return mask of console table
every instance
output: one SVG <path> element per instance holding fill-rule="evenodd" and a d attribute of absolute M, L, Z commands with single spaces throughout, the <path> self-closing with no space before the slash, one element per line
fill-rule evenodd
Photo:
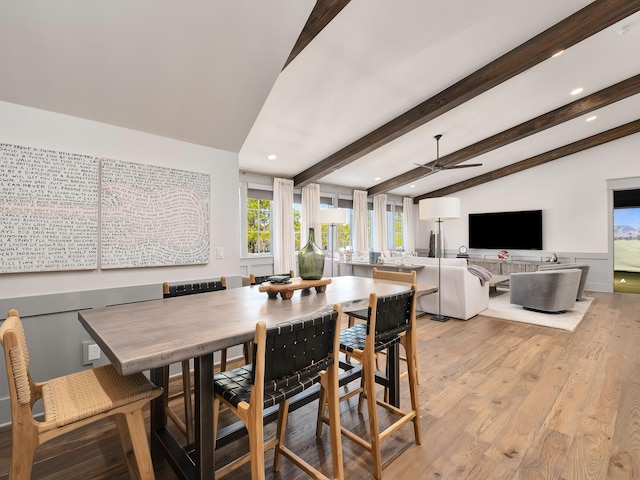
<path fill-rule="evenodd" d="M 491 294 L 496 292 L 498 286 L 504 286 L 508 284 L 509 280 L 509 275 L 503 275 L 493 274 L 491 279 L 488 281 L 489 285 L 489 293 Z"/>
<path fill-rule="evenodd" d="M 539 265 L 549 265 L 557 262 L 534 261 L 522 260 L 480 259 L 482 258 L 468 258 L 468 264 L 472 264 L 484 267 L 493 274 L 498 275 L 508 275 L 512 273 L 537 271 Z"/>
<path fill-rule="evenodd" d="M 380 270 L 407 272 L 422 270 L 426 265 L 406 265 L 384 264 L 374 264 L 362 262 L 338 262 L 338 269 L 339 275 L 346 275 L 372 278 L 372 272 L 374 267 Z"/>

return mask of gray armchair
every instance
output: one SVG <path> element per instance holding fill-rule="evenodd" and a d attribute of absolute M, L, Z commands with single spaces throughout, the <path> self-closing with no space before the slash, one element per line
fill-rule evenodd
<path fill-rule="evenodd" d="M 572 309 L 575 305 L 582 272 L 580 269 L 561 269 L 557 270 L 548 270 L 529 272 L 511 273 L 510 278 L 510 303 L 523 306 L 524 308 L 549 312 L 560 312 Z"/>
<path fill-rule="evenodd" d="M 563 269 L 580 269 L 582 273 L 581 274 L 580 282 L 577 294 L 576 300 L 582 300 L 587 277 L 589 272 L 590 266 L 586 264 L 574 263 L 559 263 L 557 264 L 541 265 L 538 267 L 538 271 L 560 270 Z"/>

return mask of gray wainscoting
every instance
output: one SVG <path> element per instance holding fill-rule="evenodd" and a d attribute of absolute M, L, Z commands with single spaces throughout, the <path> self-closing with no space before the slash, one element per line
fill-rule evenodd
<path fill-rule="evenodd" d="M 78 310 L 158 299 L 162 299 L 162 283 L 154 284 L 33 296 L 7 299 L 0 299 L 0 320 L 4 320 L 9 309 L 18 309 L 23 322 L 30 355 L 30 369 L 34 381 L 41 381 L 89 368 L 109 363 L 102 352 L 100 359 L 88 365 L 83 365 L 83 342 L 92 340 L 78 320 Z M 0 426 L 11 423 L 10 402 L 6 374 L 0 374 Z M 241 347 L 236 347 L 228 353 L 231 357 L 241 354 Z M 42 407 L 37 403 L 33 413 L 42 414 Z M 240 286 L 240 276 L 234 278 L 233 286 Z M 0 358 L 2 370 L 6 371 L 3 354 Z M 180 372 L 178 364 L 171 370 L 171 374 Z"/>

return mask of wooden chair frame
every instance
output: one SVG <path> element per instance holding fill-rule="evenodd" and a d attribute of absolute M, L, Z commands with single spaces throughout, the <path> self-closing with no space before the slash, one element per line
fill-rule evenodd
<path fill-rule="evenodd" d="M 42 399 L 45 390 L 58 379 L 42 382 L 33 382 L 29 370 L 29 357 L 24 332 L 18 311 L 10 310 L 7 318 L 0 328 L 0 341 L 4 348 L 11 404 L 12 428 L 12 441 L 9 471 L 9 480 L 25 480 L 30 478 L 35 454 L 38 447 L 46 442 L 95 422 L 114 416 L 123 448 L 130 477 L 149 480 L 155 478 L 144 421 L 143 408 L 149 404 L 150 400 L 160 395 L 163 391 L 149 383 L 141 373 L 139 381 L 148 383 L 148 393 L 142 398 L 128 402 L 123 398 L 124 404 L 93 414 L 81 411 L 77 413 L 77 420 L 62 425 L 54 413 L 50 412 L 46 401 L 44 401 L 45 421 L 35 421 L 32 410 L 36 401 Z M 88 372 L 83 371 L 63 377 L 59 379 L 69 378 L 70 384 L 82 383 L 83 374 Z M 110 364 L 97 369 L 114 369 Z M 75 375 L 77 381 L 71 381 Z"/>

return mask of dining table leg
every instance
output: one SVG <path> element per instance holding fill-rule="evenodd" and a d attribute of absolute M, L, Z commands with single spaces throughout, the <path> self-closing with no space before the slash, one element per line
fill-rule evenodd
<path fill-rule="evenodd" d="M 154 433 L 166 427 L 167 423 L 167 417 L 165 408 L 168 398 L 169 370 L 169 366 L 164 366 L 150 370 L 150 381 L 163 389 L 163 393 L 151 401 L 150 418 L 151 431 L 150 440 L 150 448 L 154 469 L 162 468 L 165 464 L 164 451 L 160 444 L 158 437 Z"/>
<path fill-rule="evenodd" d="M 195 445 L 194 458 L 196 478 L 200 480 L 213 480 L 215 476 L 214 461 L 213 398 L 214 394 L 213 385 L 213 353 L 194 358 L 195 419 L 196 417 L 195 434 Z"/>

